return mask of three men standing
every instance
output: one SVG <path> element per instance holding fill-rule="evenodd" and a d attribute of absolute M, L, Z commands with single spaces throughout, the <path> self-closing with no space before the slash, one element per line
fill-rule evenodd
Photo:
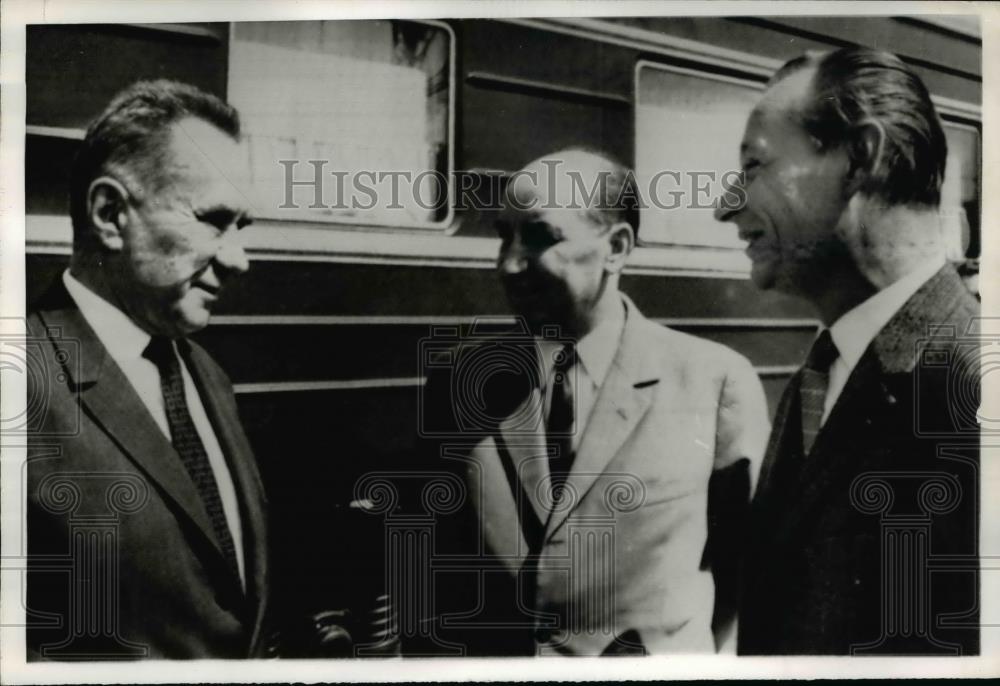
<path fill-rule="evenodd" d="M 498 270 L 506 295 L 524 327 L 516 339 L 499 336 L 462 349 L 449 377 L 431 376 L 423 399 L 441 438 L 432 442 L 436 464 L 457 468 L 469 497 L 465 508 L 442 520 L 438 543 L 466 576 L 433 599 L 468 651 L 477 654 L 603 654 L 713 651 L 732 637 L 733 616 L 714 617 L 717 575 L 707 555 L 709 486 L 713 475 L 744 468 L 754 498 L 739 609 L 739 650 L 746 654 L 976 653 L 978 649 L 978 426 L 965 408 L 979 405 L 979 363 L 961 343 L 979 313 L 978 304 L 946 261 L 937 215 L 946 156 L 945 137 L 925 86 L 898 58 L 869 49 L 851 48 L 792 61 L 778 72 L 748 121 L 741 151 L 745 182 L 717 218 L 735 222 L 748 246 L 754 284 L 812 302 L 825 328 L 782 398 L 766 454 L 767 416 L 761 385 L 747 361 L 727 348 L 652 324 L 619 289 L 620 274 L 636 242 L 637 223 L 628 210 L 627 169 L 600 155 L 571 148 L 537 160 L 514 175 L 501 221 Z M 249 267 L 235 234 L 248 220 L 248 208 L 231 180 L 240 176 L 239 123 L 233 108 L 187 85 L 140 82 L 117 97 L 89 130 L 72 177 L 73 256 L 70 268 L 29 316 L 29 333 L 54 371 L 44 421 L 28 449 L 29 649 L 33 657 L 244 657 L 259 653 L 269 587 L 264 494 L 225 373 L 188 336 L 204 327 L 224 283 Z M 513 360 L 530 349 L 525 374 L 461 378 L 484 349 Z M 455 389 L 474 382 L 479 424 L 469 431 Z"/>

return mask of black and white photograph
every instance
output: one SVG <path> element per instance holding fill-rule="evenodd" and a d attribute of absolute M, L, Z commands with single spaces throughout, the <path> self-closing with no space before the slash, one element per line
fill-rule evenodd
<path fill-rule="evenodd" d="M 1000 442 L 995 368 L 1000 357 L 995 220 L 996 43 L 1000 14 L 986 3 L 352 2 L 22 2 L 3 3 L 0 375 L 3 533 L 0 650 L 6 683 L 672 679 L 846 676 L 1000 676 Z"/>

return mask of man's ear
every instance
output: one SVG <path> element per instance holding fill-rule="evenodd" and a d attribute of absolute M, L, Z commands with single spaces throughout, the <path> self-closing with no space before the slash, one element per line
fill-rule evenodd
<path fill-rule="evenodd" d="M 635 233 L 631 225 L 627 222 L 622 221 L 611 226 L 606 237 L 611 247 L 611 251 L 605 260 L 605 270 L 611 273 L 619 273 L 623 268 L 629 255 L 635 246 Z"/>
<path fill-rule="evenodd" d="M 858 124 L 851 132 L 851 137 L 847 145 L 847 149 L 849 160 L 849 168 L 846 180 L 845 192 L 848 198 L 864 189 L 873 176 L 877 175 L 881 167 L 885 144 L 886 134 L 883 126 L 879 121 L 872 119 L 867 119 Z"/>
<path fill-rule="evenodd" d="M 94 236 L 108 251 L 121 251 L 123 244 L 123 230 L 128 219 L 126 210 L 128 193 L 120 182 L 108 176 L 103 176 L 92 181 L 88 189 L 87 203 L 88 215 Z"/>

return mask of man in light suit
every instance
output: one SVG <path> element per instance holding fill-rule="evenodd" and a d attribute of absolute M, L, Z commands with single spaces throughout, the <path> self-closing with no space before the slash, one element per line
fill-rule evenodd
<path fill-rule="evenodd" d="M 450 518 L 439 516 L 436 544 L 441 565 L 457 559 L 455 573 L 443 573 L 433 601 L 440 613 L 439 645 L 478 654 L 552 654 L 585 655 L 715 651 L 713 631 L 714 583 L 706 552 L 709 483 L 714 471 L 744 469 L 744 499 L 762 453 L 768 426 L 763 390 L 750 364 L 731 350 L 651 323 L 618 288 L 619 277 L 636 240 L 635 197 L 628 170 L 601 155 L 575 149 L 558 152 L 532 163 L 512 177 L 498 230 L 502 239 L 497 268 L 509 301 L 525 325 L 518 335 L 462 342 L 450 372 L 432 375 L 427 384 L 426 407 L 437 412 L 441 439 L 433 443 L 440 464 L 455 465 L 465 485 L 467 507 Z M 721 637 L 731 626 L 730 617 L 716 623 Z"/>
<path fill-rule="evenodd" d="M 29 383 L 29 397 L 44 395 L 46 405 L 29 445 L 27 508 L 28 573 L 27 599 L 29 659 L 237 658 L 258 652 L 269 589 L 265 496 L 255 461 L 239 420 L 230 382 L 219 366 L 187 336 L 205 327 L 223 285 L 249 267 L 236 233 L 250 221 L 246 199 L 233 182 L 245 174 L 237 112 L 217 98 L 180 82 L 140 82 L 119 93 L 87 131 L 72 172 L 73 253 L 69 268 L 28 315 L 28 339 L 41 356 L 43 373 Z"/>
<path fill-rule="evenodd" d="M 755 285 L 799 296 L 813 304 L 824 327 L 803 367 L 791 380 L 778 409 L 753 507 L 740 615 L 739 650 L 744 654 L 975 654 L 978 650 L 978 429 L 975 416 L 980 396 L 976 302 L 946 259 L 938 211 L 947 154 L 943 130 L 925 86 L 909 67 L 892 55 L 863 47 L 795 59 L 780 69 L 748 120 L 740 153 L 746 180 L 725 198 L 716 216 L 736 223 L 748 249 Z"/>

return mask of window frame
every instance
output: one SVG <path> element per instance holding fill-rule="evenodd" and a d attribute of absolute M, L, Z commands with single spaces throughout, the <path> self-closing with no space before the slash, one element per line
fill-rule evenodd
<path fill-rule="evenodd" d="M 642 69 L 649 68 L 657 71 L 690 76 L 733 85 L 748 87 L 761 94 L 766 88 L 766 81 L 749 74 L 742 78 L 714 72 L 708 69 L 702 70 L 640 57 L 636 62 L 634 69 L 633 118 L 633 150 L 636 157 L 641 143 L 638 130 L 638 115 L 640 103 L 640 81 Z M 736 269 L 740 272 L 750 273 L 750 260 L 745 258 L 743 246 L 729 246 L 714 244 L 666 240 L 650 241 L 640 228 L 643 245 L 655 250 L 683 249 L 716 253 L 728 253 L 727 259 L 718 261 L 720 267 L 730 272 L 737 262 L 746 262 Z"/>
<path fill-rule="evenodd" d="M 334 214 L 327 218 L 292 218 L 256 217 L 253 226 L 275 228 L 300 227 L 320 231 L 342 230 L 397 233 L 402 232 L 419 232 L 433 235 L 451 233 L 455 219 L 455 131 L 457 38 L 453 27 L 443 20 L 406 18 L 398 20 L 431 26 L 445 31 L 449 39 L 448 58 L 448 78 L 447 169 L 445 173 L 447 181 L 447 212 L 441 220 L 426 222 L 366 222 L 357 217 L 339 217 Z M 228 33 L 226 77 L 227 97 L 232 75 L 231 47 L 233 43 L 236 25 L 242 23 L 260 23 L 253 20 L 228 21 Z M 292 22 L 355 21 L 347 19 L 305 19 Z M 392 18 L 370 18 L 362 21 L 392 21 Z"/>
<path fill-rule="evenodd" d="M 977 119 L 970 113 L 964 110 L 958 111 L 946 105 L 942 106 L 935 102 L 935 106 L 944 129 L 951 127 L 975 132 L 978 138 L 978 159 L 976 185 L 979 216 L 977 220 L 979 248 L 979 254 L 974 257 L 965 257 L 964 263 L 979 261 L 982 257 L 983 222 L 984 216 L 983 189 L 983 168 L 984 164 L 983 127 L 981 119 Z"/>
<path fill-rule="evenodd" d="M 290 261 L 355 263 L 483 269 L 494 269 L 498 239 L 489 237 L 455 235 L 462 216 L 455 212 L 456 192 L 454 181 L 449 186 L 448 225 L 425 228 L 327 220 L 319 222 L 260 219 L 242 231 L 244 244 L 254 262 L 285 262 Z M 635 51 L 637 59 L 663 66 L 689 70 L 708 78 L 729 77 L 764 84 L 783 62 L 771 56 L 619 24 L 596 18 L 574 17 L 548 18 L 497 17 L 492 20 L 586 39 L 596 44 Z M 624 270 L 629 274 L 702 278 L 747 279 L 749 272 L 749 262 L 740 250 L 654 243 L 634 250 Z M 26 252 L 32 254 L 70 254 L 73 235 L 68 214 L 25 214 Z M 408 19 L 442 28 L 450 35 L 448 161 L 452 175 L 455 169 L 458 75 L 465 76 L 459 63 L 458 36 L 450 22 L 462 19 Z M 979 128 L 982 155 L 986 155 L 981 104 L 930 94 L 941 118 Z M 53 129 L 44 122 L 26 123 L 26 134 L 83 139 L 84 129 Z M 981 194 L 980 220 L 985 221 L 986 201 Z M 228 21 L 227 31 L 231 32 L 233 21 Z M 980 191 L 983 182 L 981 158 Z"/>
<path fill-rule="evenodd" d="M 735 248 L 679 242 L 655 242 L 645 242 L 638 252 L 646 253 L 644 263 L 659 265 L 665 272 L 675 273 L 674 265 L 684 263 L 688 269 L 700 272 L 702 276 L 749 278 L 751 264 L 741 248 Z M 633 115 L 633 152 L 636 153 L 641 142 L 638 135 L 638 108 L 640 100 L 639 78 L 641 69 L 645 67 L 739 85 L 749 86 L 763 92 L 770 76 L 736 62 L 707 61 L 692 51 L 689 57 L 664 55 L 662 60 L 640 57 L 636 61 L 634 70 Z M 981 105 L 938 95 L 931 92 L 930 96 L 942 124 L 974 129 L 979 133 L 980 149 L 980 163 L 978 167 L 978 189 L 980 198 L 980 247 L 982 243 L 984 208 L 982 195 L 983 181 L 983 125 Z M 701 64 L 703 68 L 673 64 L 672 59 L 683 59 L 690 63 Z M 783 63 L 777 60 L 771 60 L 775 65 L 769 69 L 771 74 Z M 728 74 L 718 73 L 718 69 L 725 69 Z"/>

